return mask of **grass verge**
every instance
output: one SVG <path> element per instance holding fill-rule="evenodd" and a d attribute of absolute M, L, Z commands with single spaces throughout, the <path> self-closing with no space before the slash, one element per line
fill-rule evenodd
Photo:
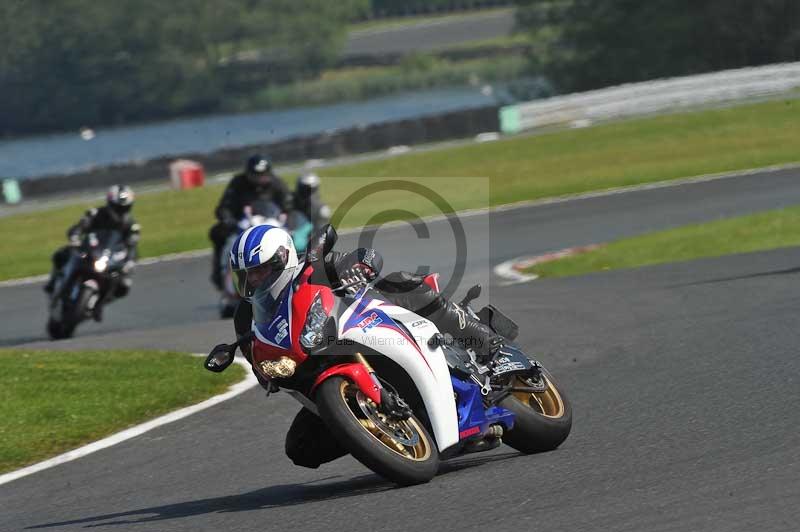
<path fill-rule="evenodd" d="M 358 188 L 384 178 L 410 178 L 437 190 L 457 210 L 651 182 L 717 172 L 724 172 L 798 161 L 797 140 L 800 136 L 800 100 L 788 100 L 627 121 L 533 136 L 515 137 L 500 141 L 411 154 L 323 170 L 323 196 L 334 208 Z M 220 185 L 200 189 L 141 194 L 134 211 L 142 226 L 142 257 L 208 247 L 207 232 L 213 221 L 212 211 L 222 191 Z M 48 272 L 50 253 L 65 241 L 64 232 L 88 205 L 83 205 L 0 218 L 0 280 Z M 408 218 L 408 210 L 421 217 L 439 212 L 436 206 L 426 201 L 409 201 L 398 194 L 383 201 L 362 201 L 355 206 L 343 225 L 355 227 L 368 221 L 385 221 L 389 218 Z M 470 176 L 484 177 L 491 184 L 487 193 L 477 193 L 479 179 L 464 179 Z M 372 218 L 381 211 L 385 219 Z"/>
<path fill-rule="evenodd" d="M 201 360 L 186 354 L 154 351 L 107 351 L 63 352 L 2 349 L 0 359 L 4 370 L 0 375 L 0 401 L 3 405 L 3 415 L 0 419 L 0 473 L 7 472 L 61 453 L 175 409 L 199 402 L 224 391 L 231 385 L 244 377 L 244 369 L 236 364 L 223 373 L 214 376 L 203 369 Z"/>
<path fill-rule="evenodd" d="M 525 271 L 544 277 L 556 277 L 571 276 L 606 270 L 637 267 L 669 262 L 674 262 L 800 245 L 800 206 L 712 222 L 681 227 L 612 242 L 597 249 L 581 254 L 533 266 Z"/>

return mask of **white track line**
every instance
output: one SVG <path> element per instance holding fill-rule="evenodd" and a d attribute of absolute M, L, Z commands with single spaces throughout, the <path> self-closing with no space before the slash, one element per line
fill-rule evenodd
<path fill-rule="evenodd" d="M 228 391 L 197 404 L 183 408 L 136 426 L 127 429 L 100 440 L 27 467 L 8 473 L 0 475 L 0 486 L 20 478 L 88 455 L 138 436 L 156 428 L 181 419 L 211 407 L 239 395 L 257 385 L 257 380 L 250 370 L 250 365 L 241 357 L 234 361 L 246 368 L 246 376 L 244 380 L 231 386 Z M 207 355 L 197 355 L 205 357 Z"/>
<path fill-rule="evenodd" d="M 800 162 L 781 165 L 777 165 L 726 173 L 719 173 L 696 176 L 607 189 L 591 192 L 559 196 L 544 199 L 532 200 L 525 200 L 496 206 L 458 211 L 454 214 L 460 218 L 482 215 L 491 212 L 503 212 L 518 209 L 556 204 L 641 191 L 682 186 L 702 183 L 763 173 L 772 173 L 785 170 L 800 169 Z M 203 249 L 178 253 L 168 254 L 140 260 L 138 265 L 149 265 L 210 255 L 211 249 Z M 0 281 L 0 288 L 38 283 L 48 279 L 47 275 L 36 276 Z M 440 214 L 420 218 L 424 223 L 431 223 L 447 220 L 449 216 Z M 402 220 L 379 225 L 383 229 L 404 226 L 410 222 Z M 367 228 L 363 227 L 343 230 L 338 232 L 339 236 L 357 233 Z"/>
<path fill-rule="evenodd" d="M 532 281 L 537 279 L 539 275 L 533 274 L 523 274 L 513 267 L 523 260 L 518 258 L 501 263 L 494 267 L 494 273 L 503 280 L 499 285 L 504 286 L 521 283 Z"/>
<path fill-rule="evenodd" d="M 518 257 L 502 263 L 494 267 L 494 273 L 505 280 L 499 284 L 504 286 L 537 280 L 539 276 L 535 274 L 527 274 L 522 271 L 534 265 L 559 259 L 594 250 L 601 246 L 598 244 L 592 244 L 584 246 L 578 246 L 541 254 Z"/>

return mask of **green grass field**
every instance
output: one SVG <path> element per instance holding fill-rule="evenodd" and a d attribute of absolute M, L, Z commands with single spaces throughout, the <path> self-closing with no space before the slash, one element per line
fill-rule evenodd
<path fill-rule="evenodd" d="M 526 271 L 545 277 L 557 277 L 579 275 L 597 271 L 637 267 L 668 262 L 673 262 L 800 245 L 800 206 L 712 222 L 687 226 L 616 241 L 589 252 L 531 267 Z"/>
<path fill-rule="evenodd" d="M 244 369 L 236 364 L 221 374 L 212 374 L 203 369 L 202 359 L 185 354 L 153 351 L 101 351 L 79 352 L 32 351 L 21 349 L 1 349 L 0 362 L 4 369 L 0 376 L 0 400 L 3 406 L 3 414 L 0 418 L 0 474 L 64 452 L 180 407 L 196 403 L 224 391 L 244 376 Z"/>
<path fill-rule="evenodd" d="M 718 172 L 800 161 L 800 100 L 784 100 L 758 104 L 612 123 L 589 128 L 531 136 L 514 137 L 500 141 L 410 154 L 352 165 L 333 167 L 323 171 L 323 196 L 334 208 L 361 186 L 386 178 L 407 178 L 427 185 L 443 195 L 455 209 L 486 206 Z M 219 185 L 201 189 L 142 194 L 134 210 L 143 227 L 141 250 L 143 257 L 208 247 L 207 232 L 213 220 L 212 211 L 223 189 Z M 75 222 L 86 205 L 0 218 L 0 280 L 48 272 L 51 252 L 64 243 L 66 227 Z M 431 202 L 398 194 L 371 198 L 356 205 L 344 222 L 344 226 L 356 226 L 366 222 L 409 217 L 408 211 L 421 216 L 440 212 Z"/>

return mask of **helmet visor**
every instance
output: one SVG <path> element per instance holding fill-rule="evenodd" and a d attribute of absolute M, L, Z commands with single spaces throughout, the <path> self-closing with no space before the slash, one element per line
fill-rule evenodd
<path fill-rule="evenodd" d="M 288 252 L 282 246 L 269 260 L 257 266 L 243 270 L 233 270 L 237 291 L 241 297 L 248 299 L 252 297 L 257 291 L 264 291 L 268 292 L 285 270 L 287 263 Z"/>
<path fill-rule="evenodd" d="M 266 283 L 256 289 L 254 293 L 249 299 L 252 305 L 253 311 L 253 320 L 257 323 L 267 323 L 271 321 L 275 314 L 279 303 L 282 299 L 279 293 L 274 297 L 271 290 L 275 283 L 270 284 L 269 287 Z M 283 269 L 282 274 L 287 274 L 291 275 L 296 267 L 291 267 Z M 287 290 L 290 283 L 285 286 L 282 291 Z"/>
<path fill-rule="evenodd" d="M 261 186 L 268 185 L 271 181 L 272 177 L 271 170 L 271 166 L 267 164 L 248 169 L 247 176 L 251 183 Z"/>

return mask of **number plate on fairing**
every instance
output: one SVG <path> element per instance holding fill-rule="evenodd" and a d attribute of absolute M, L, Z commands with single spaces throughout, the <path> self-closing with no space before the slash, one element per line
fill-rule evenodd
<path fill-rule="evenodd" d="M 494 376 L 515 372 L 520 372 L 527 371 L 537 366 L 538 364 L 530 360 L 527 356 L 514 346 L 507 345 L 502 347 L 494 359 L 492 365 L 492 372 Z"/>

